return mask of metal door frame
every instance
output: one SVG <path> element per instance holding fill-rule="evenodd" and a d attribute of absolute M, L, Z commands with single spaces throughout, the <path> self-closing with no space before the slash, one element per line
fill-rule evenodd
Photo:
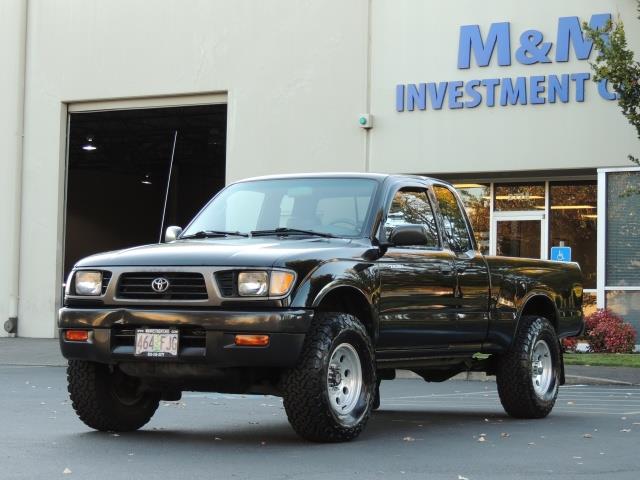
<path fill-rule="evenodd" d="M 548 256 L 548 223 L 546 220 L 546 211 L 536 210 L 538 211 L 500 211 L 494 212 L 491 219 L 490 240 L 490 255 L 496 255 L 497 249 L 497 222 L 502 221 L 540 221 L 540 258 L 546 260 Z"/>

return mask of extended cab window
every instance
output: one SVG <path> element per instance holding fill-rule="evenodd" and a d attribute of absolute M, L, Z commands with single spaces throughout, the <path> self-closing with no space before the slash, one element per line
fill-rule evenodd
<path fill-rule="evenodd" d="M 393 229 L 401 225 L 419 225 L 423 226 L 427 235 L 427 243 L 422 245 L 415 246 L 430 248 L 439 248 L 439 243 L 435 219 L 431 205 L 427 195 L 426 190 L 418 189 L 401 189 L 395 194 L 390 207 L 385 225 L 385 234 L 388 239 Z"/>
<path fill-rule="evenodd" d="M 445 234 L 449 239 L 452 245 L 457 250 L 464 252 L 468 251 L 472 249 L 472 245 L 467 225 L 457 200 L 452 191 L 445 187 L 435 185 L 434 190 L 439 206 L 442 217 Z"/>

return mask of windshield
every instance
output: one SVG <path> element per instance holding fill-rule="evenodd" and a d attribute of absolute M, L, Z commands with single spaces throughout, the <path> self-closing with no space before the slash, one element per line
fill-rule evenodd
<path fill-rule="evenodd" d="M 194 235 L 199 232 L 208 231 L 238 232 L 242 233 L 261 232 L 278 229 L 297 229 L 344 237 L 363 237 L 363 228 L 370 209 L 377 184 L 376 180 L 357 178 L 297 178 L 250 181 L 233 184 L 219 193 L 192 222 L 182 236 Z"/>

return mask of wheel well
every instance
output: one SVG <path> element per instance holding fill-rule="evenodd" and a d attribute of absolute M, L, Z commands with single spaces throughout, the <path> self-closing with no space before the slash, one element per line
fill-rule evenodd
<path fill-rule="evenodd" d="M 372 339 L 375 339 L 375 329 L 371 306 L 365 295 L 356 289 L 351 287 L 337 287 L 325 295 L 317 307 L 317 310 L 327 312 L 340 312 L 349 314 L 355 316 L 364 326 Z"/>
<path fill-rule="evenodd" d="M 528 315 L 538 315 L 547 318 L 552 324 L 557 332 L 558 326 L 558 321 L 556 309 L 551 299 L 544 295 L 535 295 L 528 300 L 522 309 L 521 316 Z"/>

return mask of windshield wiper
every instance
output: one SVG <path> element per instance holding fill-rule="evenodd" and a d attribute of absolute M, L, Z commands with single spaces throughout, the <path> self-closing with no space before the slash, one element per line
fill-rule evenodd
<path fill-rule="evenodd" d="M 181 236 L 179 239 L 217 238 L 218 237 L 234 236 L 247 237 L 249 236 L 249 234 L 236 231 L 226 231 L 206 230 L 202 230 L 204 231 L 199 231 L 193 234 Z"/>
<path fill-rule="evenodd" d="M 273 235 L 308 235 L 321 237 L 328 238 L 336 238 L 336 236 L 328 233 L 319 232 L 311 230 L 308 230 L 293 228 L 280 227 L 275 229 L 269 230 L 260 230 L 252 231 L 251 234 L 252 236 Z"/>

